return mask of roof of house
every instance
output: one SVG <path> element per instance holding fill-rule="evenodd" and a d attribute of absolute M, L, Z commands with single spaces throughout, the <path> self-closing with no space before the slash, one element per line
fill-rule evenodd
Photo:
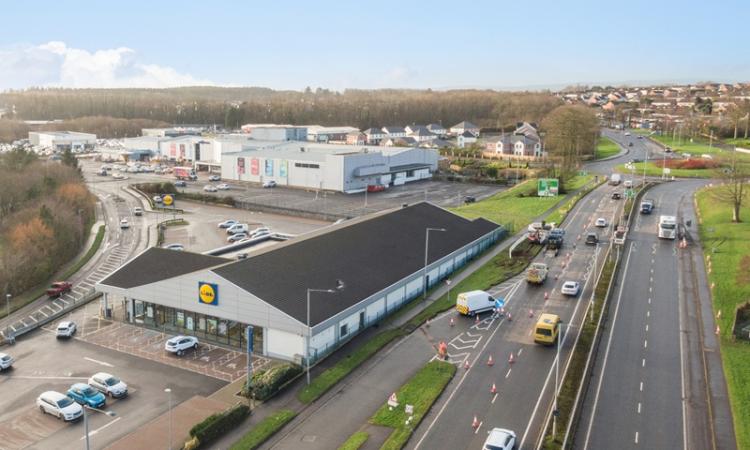
<path fill-rule="evenodd" d="M 363 132 L 366 135 L 373 135 L 384 134 L 384 132 L 379 128 L 369 128 Z"/>
<path fill-rule="evenodd" d="M 388 134 L 403 133 L 405 133 L 405 129 L 402 127 L 398 127 L 392 126 L 390 127 L 383 127 L 383 131 Z"/>
<path fill-rule="evenodd" d="M 450 128 L 474 129 L 478 129 L 480 127 L 478 127 L 472 123 L 467 121 L 463 121 Z"/>
<path fill-rule="evenodd" d="M 411 132 L 410 135 L 413 136 L 435 136 L 437 135 L 424 127 L 420 127 Z"/>
<path fill-rule="evenodd" d="M 476 136 L 475 134 L 470 132 L 470 131 L 467 130 L 462 133 L 461 134 L 460 136 L 467 138 L 476 138 Z"/>
<path fill-rule="evenodd" d="M 231 260 L 223 258 L 188 252 L 152 247 L 142 253 L 104 279 L 99 283 L 126 289 L 152 283 L 225 263 Z"/>
<path fill-rule="evenodd" d="M 433 123 L 432 123 L 428 125 L 425 127 L 431 131 L 438 130 L 443 130 L 444 132 L 445 128 L 441 125 Z"/>
<path fill-rule="evenodd" d="M 406 277 L 419 271 L 424 265 L 425 228 L 444 228 L 446 232 L 433 232 L 429 247 L 429 261 L 435 261 L 495 230 L 500 226 L 484 219 L 469 220 L 429 203 L 422 202 L 414 205 L 359 219 L 348 221 L 307 238 L 292 240 L 246 259 L 217 267 L 213 272 L 260 298 L 294 318 L 304 323 L 306 319 L 306 288 L 328 289 L 335 286 L 338 279 L 343 280 L 347 288 L 332 294 L 314 294 L 311 304 L 311 325 L 318 324 Z"/>

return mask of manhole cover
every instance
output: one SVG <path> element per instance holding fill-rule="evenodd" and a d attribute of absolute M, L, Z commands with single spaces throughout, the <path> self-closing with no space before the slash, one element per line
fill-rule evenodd
<path fill-rule="evenodd" d="M 302 439 L 303 443 L 304 442 L 312 443 L 316 441 L 317 437 L 318 436 L 312 435 L 304 435 Z"/>

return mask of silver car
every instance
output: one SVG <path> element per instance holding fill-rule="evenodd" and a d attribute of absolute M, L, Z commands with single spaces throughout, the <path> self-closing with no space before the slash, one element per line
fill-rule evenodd
<path fill-rule="evenodd" d="M 5 370 L 11 368 L 13 363 L 14 363 L 14 358 L 11 356 L 4 353 L 0 353 L 0 370 Z"/>
<path fill-rule="evenodd" d="M 484 450 L 510 450 L 515 448 L 516 438 L 516 434 L 511 430 L 500 428 L 494 428 L 488 432 L 488 436 L 482 448 Z"/>
<path fill-rule="evenodd" d="M 81 417 L 83 413 L 82 406 L 69 397 L 56 391 L 46 391 L 37 398 L 36 403 L 41 412 L 46 414 L 50 414 L 66 421 L 72 421 Z"/>
<path fill-rule="evenodd" d="M 110 374 L 102 372 L 98 372 L 88 379 L 88 384 L 102 393 L 115 398 L 120 398 L 126 396 L 128 393 L 128 385 L 118 378 Z"/>

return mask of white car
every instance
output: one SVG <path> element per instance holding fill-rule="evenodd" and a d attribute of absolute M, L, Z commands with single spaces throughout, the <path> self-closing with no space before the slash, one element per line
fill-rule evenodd
<path fill-rule="evenodd" d="M 229 190 L 231 189 L 229 185 L 226 183 L 222 183 L 218 185 L 215 187 L 219 190 Z"/>
<path fill-rule="evenodd" d="M 156 195 L 151 199 L 156 203 L 161 203 L 162 201 L 162 197 L 160 195 Z"/>
<path fill-rule="evenodd" d="M 580 284 L 575 281 L 565 281 L 561 289 L 561 292 L 563 295 L 574 296 L 578 295 L 580 288 Z"/>
<path fill-rule="evenodd" d="M 165 346 L 165 350 L 172 353 L 176 353 L 178 356 L 182 356 L 186 350 L 191 349 L 197 350 L 199 343 L 198 339 L 194 336 L 190 336 L 178 335 L 166 341 Z"/>
<path fill-rule="evenodd" d="M 227 237 L 227 241 L 231 243 L 238 242 L 249 239 L 247 234 L 243 232 L 239 232 L 231 235 Z"/>
<path fill-rule="evenodd" d="M 222 178 L 218 175 L 212 175 L 210 176 L 209 176 L 208 180 L 212 182 L 216 181 L 220 181 L 221 179 Z"/>
<path fill-rule="evenodd" d="M 267 227 L 260 227 L 248 232 L 249 236 L 253 237 L 258 234 L 263 233 L 270 233 L 270 229 Z"/>
<path fill-rule="evenodd" d="M 488 432 L 488 436 L 482 448 L 484 450 L 511 450 L 515 448 L 516 440 L 516 434 L 511 430 L 500 428 L 494 428 Z"/>
<path fill-rule="evenodd" d="M 123 229 L 128 229 L 129 227 L 129 223 L 127 219 L 123 218 L 120 222 L 120 228 Z"/>
<path fill-rule="evenodd" d="M 274 180 L 271 180 L 264 182 L 262 186 L 264 188 L 272 188 L 277 186 L 277 184 Z"/>
<path fill-rule="evenodd" d="M 11 368 L 14 361 L 13 357 L 4 353 L 0 353 L 0 370 L 5 370 Z"/>
<path fill-rule="evenodd" d="M 114 180 L 115 179 L 120 180 L 125 178 L 126 177 L 119 172 L 115 172 L 112 176 Z"/>
<path fill-rule="evenodd" d="M 227 228 L 227 234 L 246 233 L 248 232 L 248 225 L 243 223 L 236 223 Z"/>
<path fill-rule="evenodd" d="M 143 214 L 143 209 L 140 207 L 134 207 L 133 210 L 133 214 L 136 216 L 142 216 Z"/>
<path fill-rule="evenodd" d="M 210 185 L 206 185 L 203 187 L 203 191 L 208 192 L 217 192 L 218 188 L 217 190 L 216 186 Z"/>
<path fill-rule="evenodd" d="M 95 374 L 88 379 L 88 384 L 102 393 L 111 397 L 118 398 L 125 397 L 128 393 L 128 385 L 118 378 L 110 374 L 101 372 Z"/>
<path fill-rule="evenodd" d="M 163 247 L 164 248 L 170 250 L 180 251 L 184 251 L 184 247 L 182 244 L 176 243 L 172 243 L 174 244 L 169 244 Z"/>
<path fill-rule="evenodd" d="M 64 321 L 59 323 L 56 329 L 56 336 L 59 338 L 63 337 L 68 338 L 72 337 L 75 333 L 77 328 L 75 322 L 71 321 Z"/>
<path fill-rule="evenodd" d="M 238 223 L 240 223 L 236 220 L 232 219 L 228 219 L 218 224 L 218 228 L 229 228 L 234 225 Z"/>
<path fill-rule="evenodd" d="M 595 226 L 601 228 L 607 227 L 608 226 L 607 221 L 605 218 L 598 218 L 595 223 Z"/>
<path fill-rule="evenodd" d="M 50 414 L 66 421 L 72 421 L 81 417 L 83 413 L 82 406 L 69 397 L 61 393 L 54 391 L 45 391 L 37 398 L 36 403 L 40 410 L 46 414 Z"/>
<path fill-rule="evenodd" d="M 254 239 L 269 236 L 271 232 L 267 231 L 262 231 L 253 234 L 249 236 L 250 239 Z"/>

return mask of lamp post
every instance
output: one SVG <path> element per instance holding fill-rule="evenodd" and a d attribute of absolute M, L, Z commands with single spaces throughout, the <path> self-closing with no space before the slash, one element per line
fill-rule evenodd
<path fill-rule="evenodd" d="M 6 341 L 10 340 L 9 336 L 10 316 L 10 304 L 11 294 L 7 293 L 6 294 L 6 326 L 5 337 Z"/>
<path fill-rule="evenodd" d="M 429 245 L 429 231 L 437 231 L 444 232 L 448 230 L 441 228 L 429 228 L 429 227 L 425 229 L 425 255 L 423 273 L 423 300 L 426 301 L 428 285 L 427 280 L 428 253 Z"/>
<path fill-rule="evenodd" d="M 113 417 L 117 414 L 111 411 L 107 411 L 92 407 L 85 404 L 82 407 L 83 411 L 83 415 L 85 432 L 85 446 L 86 450 L 90 450 L 90 443 L 88 423 L 88 417 L 87 410 L 92 410 L 106 415 L 109 417 Z"/>
<path fill-rule="evenodd" d="M 171 392 L 173 391 L 169 388 L 165 388 L 164 391 L 168 396 L 168 417 L 169 425 L 168 446 L 168 450 L 172 450 L 172 397 Z"/>
<path fill-rule="evenodd" d="M 559 391 L 559 374 L 560 354 L 560 350 L 561 342 L 565 334 L 563 331 L 563 325 L 567 328 L 567 324 L 560 323 L 560 332 L 557 338 L 557 350 L 555 372 L 555 390 L 554 394 L 553 417 L 553 422 L 552 431 L 553 439 L 556 438 L 556 426 L 558 411 L 558 405 L 557 403 Z"/>
<path fill-rule="evenodd" d="M 310 326 L 310 300 L 312 292 L 329 293 L 334 293 L 343 290 L 345 286 L 344 282 L 341 280 L 336 280 L 336 287 L 332 289 L 316 289 L 308 288 L 306 295 L 307 312 L 306 317 L 307 330 L 306 343 L 306 353 L 305 357 L 306 369 L 306 382 L 308 386 L 310 383 L 310 342 L 312 333 Z"/>

